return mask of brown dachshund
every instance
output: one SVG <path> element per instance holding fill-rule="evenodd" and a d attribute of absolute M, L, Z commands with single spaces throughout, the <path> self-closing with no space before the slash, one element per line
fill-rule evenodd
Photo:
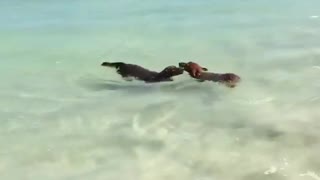
<path fill-rule="evenodd" d="M 129 64 L 122 62 L 104 62 L 100 65 L 103 66 L 116 68 L 118 74 L 119 74 L 124 78 L 132 77 L 138 80 L 145 81 L 143 82 L 150 83 L 168 81 L 173 81 L 172 77 L 180 75 L 184 72 L 183 68 L 181 68 L 174 66 L 169 66 L 162 70 L 161 72 L 151 71 L 138 65 L 133 64 Z"/>
<path fill-rule="evenodd" d="M 223 74 L 207 72 L 203 72 L 202 70 L 207 71 L 207 68 L 204 68 L 197 64 L 198 63 L 190 62 L 186 63 L 184 62 L 180 62 L 179 65 L 180 68 L 182 68 L 189 73 L 190 76 L 196 79 L 201 82 L 206 81 L 210 81 L 222 83 L 232 88 L 236 86 L 236 85 L 240 80 L 241 79 L 238 75 L 231 73 L 223 73 Z M 197 72 L 195 75 L 194 72 Z"/>

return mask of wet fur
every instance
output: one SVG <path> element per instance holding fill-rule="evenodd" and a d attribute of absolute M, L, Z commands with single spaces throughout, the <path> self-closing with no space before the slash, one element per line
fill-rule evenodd
<path fill-rule="evenodd" d="M 122 62 L 104 62 L 100 65 L 103 66 L 115 68 L 116 68 L 118 74 L 119 74 L 124 78 L 126 79 L 132 77 L 138 80 L 144 81 L 149 83 L 153 82 L 172 81 L 173 81 L 172 77 L 178 75 L 183 74 L 183 69 L 175 66 L 169 66 L 164 69 L 160 72 L 152 71 L 138 65 L 133 64 L 129 64 Z"/>
<path fill-rule="evenodd" d="M 236 85 L 241 79 L 238 75 L 231 73 L 221 73 L 203 72 L 199 73 L 196 77 L 192 74 L 193 70 L 193 66 L 190 66 L 189 63 L 180 62 L 179 65 L 179 67 L 184 68 L 185 71 L 189 73 L 190 76 L 198 80 L 199 82 L 210 81 L 222 83 L 228 86 L 229 87 L 235 87 Z"/>
<path fill-rule="evenodd" d="M 185 71 L 189 72 L 189 75 L 194 78 L 195 78 L 200 75 L 203 71 L 208 71 L 208 69 L 204 67 L 203 67 L 198 64 L 194 62 L 191 61 L 187 63 L 183 63 L 185 64 L 183 67 Z"/>

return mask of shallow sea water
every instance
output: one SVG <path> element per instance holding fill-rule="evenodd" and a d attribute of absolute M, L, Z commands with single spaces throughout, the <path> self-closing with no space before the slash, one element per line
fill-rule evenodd
<path fill-rule="evenodd" d="M 301 1 L 294 0 L 270 1 L 263 0 L 259 1 L 248 0 L 243 2 L 209 0 L 171 1 L 139 1 L 135 0 L 109 1 L 96 0 L 90 1 L 36 1 L 2 0 L 0 4 L 0 147 L 0 179 L 7 180 L 107 180 L 131 179 L 137 180 L 320 180 L 319 140 L 320 74 L 320 2 L 315 0 Z M 199 83 L 189 78 L 186 73 L 175 78 L 174 82 L 151 84 L 124 81 L 113 70 L 99 66 L 104 61 L 123 61 L 137 64 L 159 71 L 166 66 L 189 60 L 195 61 L 214 72 L 232 72 L 241 76 L 242 82 L 234 90 L 211 82 Z"/>

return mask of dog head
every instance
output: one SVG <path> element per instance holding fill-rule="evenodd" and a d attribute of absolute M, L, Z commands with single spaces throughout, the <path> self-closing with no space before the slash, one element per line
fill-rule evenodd
<path fill-rule="evenodd" d="M 203 67 L 198 64 L 194 62 L 191 61 L 187 63 L 183 62 L 179 62 L 179 67 L 182 68 L 186 71 L 193 77 L 199 76 L 199 74 L 203 71 L 208 71 L 208 69 L 204 67 Z"/>
<path fill-rule="evenodd" d="M 226 74 L 221 74 L 217 77 L 219 77 L 219 82 L 222 83 L 223 83 L 229 87 L 233 88 L 233 87 L 237 86 L 235 85 L 241 81 L 241 79 L 238 75 L 231 73 L 224 73 Z"/>
<path fill-rule="evenodd" d="M 169 66 L 165 68 L 161 73 L 168 74 L 170 76 L 175 76 L 183 74 L 184 70 L 182 68 L 174 66 Z"/>
<path fill-rule="evenodd" d="M 179 67 L 173 66 L 169 66 L 167 67 L 159 73 L 159 77 L 164 78 L 168 78 L 179 75 L 183 74 L 184 70 L 184 69 Z"/>

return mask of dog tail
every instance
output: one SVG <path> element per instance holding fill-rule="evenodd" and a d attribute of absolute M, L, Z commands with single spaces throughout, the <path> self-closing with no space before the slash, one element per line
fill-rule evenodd
<path fill-rule="evenodd" d="M 100 65 L 103 66 L 110 67 L 119 68 L 119 67 L 124 65 L 126 63 L 120 62 L 104 62 Z"/>

